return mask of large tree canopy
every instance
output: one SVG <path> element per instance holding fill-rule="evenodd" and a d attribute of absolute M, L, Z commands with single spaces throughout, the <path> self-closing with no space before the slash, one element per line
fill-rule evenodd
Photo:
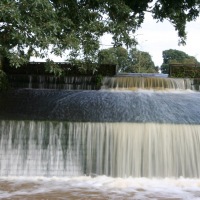
<path fill-rule="evenodd" d="M 65 50 L 71 50 L 71 56 L 83 55 L 85 61 L 89 61 L 93 62 L 97 56 L 99 48 L 99 37 L 106 33 L 110 33 L 113 35 L 114 45 L 116 46 L 124 44 L 129 47 L 135 44 L 134 33 L 140 26 L 144 20 L 145 12 L 151 12 L 154 19 L 161 21 L 165 19 L 169 20 L 174 26 L 177 31 L 181 42 L 184 42 L 186 38 L 185 26 L 187 21 L 195 20 L 199 16 L 200 0 L 181 0 L 177 1 L 171 0 L 118 0 L 33 0 L 0 0 L 0 56 L 8 58 L 13 65 L 17 67 L 21 64 L 28 61 L 31 56 L 44 57 L 50 48 L 55 55 L 62 55 Z"/>

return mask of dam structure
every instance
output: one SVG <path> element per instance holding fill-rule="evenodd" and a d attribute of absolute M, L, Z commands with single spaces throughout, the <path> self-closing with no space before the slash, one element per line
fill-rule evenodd
<path fill-rule="evenodd" d="M 8 178 L 13 177 L 72 177 L 87 177 L 106 177 L 106 180 L 114 179 L 127 180 L 128 177 L 145 179 L 144 184 L 153 179 L 162 180 L 186 179 L 195 180 L 200 178 L 200 99 L 199 86 L 194 84 L 194 80 L 183 78 L 178 79 L 158 76 L 118 76 L 112 77 L 103 77 L 101 90 L 70 89 L 16 88 L 0 93 L 0 177 Z"/>
<path fill-rule="evenodd" d="M 39 176 L 88 175 L 92 174 L 116 177 L 126 177 L 130 176 L 137 177 L 200 177 L 200 162 L 198 158 L 200 150 L 199 126 L 200 122 L 200 93 L 192 89 L 192 84 L 189 80 L 152 77 L 108 77 L 103 80 L 102 90 L 63 90 L 41 89 L 19 89 L 11 90 L 0 95 L 0 147 L 1 151 L 0 160 L 0 176 L 18 175 L 27 176 L 34 175 Z"/>

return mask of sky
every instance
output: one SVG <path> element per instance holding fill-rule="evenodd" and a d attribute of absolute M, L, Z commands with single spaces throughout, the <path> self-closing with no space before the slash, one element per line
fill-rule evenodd
<path fill-rule="evenodd" d="M 139 50 L 149 52 L 150 56 L 151 55 L 155 65 L 160 67 L 163 61 L 162 55 L 162 51 L 170 49 L 174 49 L 178 50 L 183 51 L 189 55 L 192 56 L 196 57 L 196 58 L 200 63 L 200 18 L 199 18 L 195 21 L 188 23 L 186 28 L 187 36 L 186 45 L 184 46 L 179 46 L 178 43 L 178 39 L 179 41 L 178 35 L 173 26 L 170 22 L 166 20 L 163 22 L 158 22 L 158 23 L 151 17 L 150 13 L 146 13 L 145 20 L 141 28 L 137 30 L 136 34 L 136 38 L 138 39 L 139 44 L 137 47 Z M 104 48 L 109 47 L 106 45 L 109 45 L 111 40 L 111 36 L 105 36 L 102 40 L 102 48 Z"/>
<path fill-rule="evenodd" d="M 159 66 L 161 65 L 163 61 L 162 56 L 162 51 L 170 49 L 175 49 L 183 51 L 189 55 L 192 56 L 196 57 L 197 60 L 200 61 L 200 18 L 199 18 L 195 21 L 187 23 L 186 29 L 187 35 L 186 45 L 184 46 L 179 46 L 178 43 L 178 35 L 173 26 L 170 22 L 165 20 L 164 23 L 158 22 L 160 23 L 156 23 L 156 22 L 157 21 L 152 19 L 151 15 L 147 15 L 149 16 L 146 16 L 145 21 L 140 30 L 138 30 L 138 34 L 142 34 L 138 36 L 138 40 L 140 45 L 138 47 L 140 50 L 149 52 L 152 57 L 153 62 L 154 61 L 155 65 Z"/>

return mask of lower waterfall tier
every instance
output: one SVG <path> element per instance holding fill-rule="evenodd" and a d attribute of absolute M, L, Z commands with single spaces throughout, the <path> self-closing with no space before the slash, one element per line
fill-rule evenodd
<path fill-rule="evenodd" d="M 105 175 L 113 177 L 181 177 L 200 178 L 200 125 L 167 124 L 147 123 L 75 123 L 59 122 L 37 121 L 8 121 L 2 120 L 0 123 L 0 176 L 72 176 L 89 175 L 93 176 L 100 175 Z"/>

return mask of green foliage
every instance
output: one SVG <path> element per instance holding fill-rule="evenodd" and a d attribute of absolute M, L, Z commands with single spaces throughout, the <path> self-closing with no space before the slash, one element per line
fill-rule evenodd
<path fill-rule="evenodd" d="M 85 59 L 87 58 L 80 60 L 82 59 L 73 59 L 75 58 L 71 59 L 70 58 L 69 62 L 73 67 L 77 68 L 80 73 L 83 74 L 88 74 L 88 72 L 90 73 L 92 72 L 93 74 L 97 71 L 98 65 L 97 63 L 93 62 L 89 59 Z"/>
<path fill-rule="evenodd" d="M 155 67 L 155 65 L 153 61 L 152 60 L 151 55 L 147 52 L 140 51 L 135 48 L 134 48 L 129 51 L 129 66 L 126 70 L 126 72 L 143 73 L 156 73 L 157 71 Z"/>
<path fill-rule="evenodd" d="M 124 71 L 127 67 L 129 63 L 128 62 L 128 51 L 122 47 L 112 47 L 114 48 L 105 49 L 101 50 L 98 55 L 98 63 L 101 64 L 108 64 L 112 65 L 113 64 L 117 66 L 117 69 L 119 72 Z"/>
<path fill-rule="evenodd" d="M 45 67 L 46 71 L 53 74 L 58 77 L 61 77 L 59 76 L 63 75 L 63 69 L 60 68 L 59 65 L 50 60 L 47 60 L 46 64 L 45 62 Z"/>
<path fill-rule="evenodd" d="M 153 73 L 157 72 L 157 71 L 149 53 L 137 50 L 136 48 L 131 49 L 129 52 L 125 49 L 121 47 L 118 47 L 114 48 L 104 49 L 99 52 L 99 64 L 114 64 L 117 66 L 118 72 L 140 73 Z"/>
<path fill-rule="evenodd" d="M 187 20 L 189 22 L 196 19 L 199 15 L 200 7 L 200 1 L 198 0 L 180 0 L 176 1 L 170 0 L 166 1 L 162 0 L 157 0 L 154 5 L 152 9 L 154 19 L 159 19 L 157 20 L 162 21 L 165 19 L 169 19 L 169 20 L 173 25 L 174 26 L 176 31 L 178 31 L 178 34 L 180 38 L 179 42 L 182 44 L 185 44 L 186 34 L 185 27 L 186 29 L 186 24 Z"/>
<path fill-rule="evenodd" d="M 110 33 L 113 35 L 114 47 L 121 45 L 125 45 L 127 47 L 131 47 L 136 44 L 134 34 L 143 22 L 146 11 L 151 12 L 154 18 L 159 21 L 166 19 L 170 21 L 178 32 L 180 38 L 180 42 L 184 44 L 186 37 L 185 26 L 187 21 L 195 20 L 199 16 L 200 0 L 190 0 L 168 1 L 158 0 L 152 5 L 153 0 L 136 1 L 122 0 L 80 0 L 78 1 L 72 0 L 2 0 L 0 2 L 0 54 L 9 59 L 12 66 L 18 67 L 29 61 L 31 56 L 44 58 L 50 49 L 56 55 L 62 55 L 66 50 L 70 50 L 70 54 L 71 58 L 77 58 L 77 56 L 83 55 L 83 60 L 88 62 L 89 59 L 92 63 L 96 60 L 99 49 L 99 38 L 105 33 Z"/>
<path fill-rule="evenodd" d="M 96 84 L 98 88 L 101 88 L 102 84 L 103 76 L 102 75 L 98 75 L 94 78 L 96 79 Z"/>
<path fill-rule="evenodd" d="M 6 75 L 1 69 L 0 72 L 0 91 L 7 90 L 8 88 L 8 80 Z"/>
<path fill-rule="evenodd" d="M 194 65 L 198 63 L 198 62 L 195 57 L 191 56 L 190 56 L 184 52 L 182 51 L 171 49 L 163 51 L 163 64 L 161 65 L 161 69 L 162 73 L 168 74 L 169 72 L 169 65 L 172 64 L 192 64 Z"/>
<path fill-rule="evenodd" d="M 187 64 L 175 64 L 177 65 L 172 65 L 170 69 L 170 77 L 183 78 L 200 78 L 200 67 L 197 67 L 193 65 L 194 66 Z"/>

